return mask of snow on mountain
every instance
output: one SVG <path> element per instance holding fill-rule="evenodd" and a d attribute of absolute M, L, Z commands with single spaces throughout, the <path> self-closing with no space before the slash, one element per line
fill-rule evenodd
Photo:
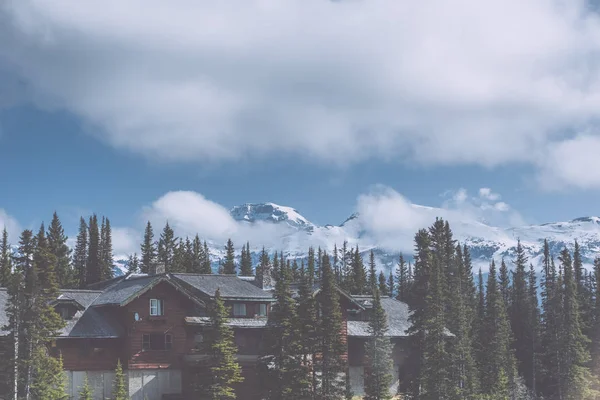
<path fill-rule="evenodd" d="M 498 261 L 503 257 L 510 263 L 514 256 L 519 238 L 529 258 L 534 265 L 540 266 L 544 239 L 548 240 L 552 254 L 556 257 L 565 246 L 572 250 L 575 240 L 579 242 L 585 264 L 590 268 L 595 257 L 600 255 L 600 217 L 582 217 L 570 221 L 515 227 L 506 229 L 492 226 L 480 221 L 459 219 L 449 221 L 456 240 L 469 247 L 476 268 L 481 267 L 486 271 L 492 257 Z M 339 248 L 345 239 L 350 247 L 358 246 L 366 262 L 369 250 L 374 251 L 378 268 L 387 272 L 396 265 L 401 249 L 392 249 L 382 245 L 374 234 L 369 231 L 368 224 L 359 213 L 354 213 L 339 225 L 316 225 L 300 214 L 296 209 L 271 203 L 250 203 L 234 207 L 230 211 L 231 217 L 244 224 L 254 224 L 267 223 L 282 226 L 281 235 L 274 245 L 265 247 L 270 254 L 282 251 L 289 258 L 306 259 L 308 246 L 320 247 L 331 254 L 336 244 Z M 215 271 L 224 256 L 224 244 L 207 238 L 210 247 L 211 258 Z M 401 229 L 396 233 L 398 242 L 409 243 L 408 248 L 404 250 L 405 258 L 411 260 L 412 242 L 416 229 Z M 447 214 L 445 210 L 422 206 L 412 205 L 432 217 L 421 229 L 433 224 L 436 216 L 443 216 Z M 264 243 L 253 242 L 253 238 L 249 237 L 253 261 L 257 264 Z M 120 274 L 127 270 L 127 262 L 122 257 L 116 260 L 115 273 Z"/>

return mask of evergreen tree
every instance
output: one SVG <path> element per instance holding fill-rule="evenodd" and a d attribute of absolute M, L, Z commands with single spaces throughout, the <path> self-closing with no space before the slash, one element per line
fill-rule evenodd
<path fill-rule="evenodd" d="M 136 252 L 135 254 L 129 256 L 128 259 L 128 273 L 131 274 L 139 273 L 140 271 L 140 261 Z"/>
<path fill-rule="evenodd" d="M 38 346 L 34 351 L 32 362 L 33 368 L 33 380 L 31 386 L 31 395 L 34 400 L 66 400 L 70 398 L 67 392 L 67 383 L 66 376 L 63 371 L 62 357 L 55 358 L 48 355 L 45 346 Z"/>
<path fill-rule="evenodd" d="M 240 267 L 240 275 L 245 276 L 252 276 L 253 274 L 252 261 L 249 243 L 247 243 L 245 247 L 242 247 Z"/>
<path fill-rule="evenodd" d="M 97 217 L 95 214 L 89 219 L 88 230 L 88 246 L 86 266 L 86 284 L 89 285 L 98 282 L 102 280 L 100 253 L 100 237 Z"/>
<path fill-rule="evenodd" d="M 88 247 L 88 227 L 82 216 L 80 220 L 79 230 L 73 255 L 73 266 L 75 278 L 75 282 L 79 288 L 85 288 L 87 281 L 87 269 Z"/>
<path fill-rule="evenodd" d="M 156 244 L 154 241 L 154 237 L 153 228 L 149 220 L 145 229 L 142 245 L 141 243 L 141 257 L 140 268 L 141 272 L 146 274 L 150 272 L 151 268 L 157 259 L 157 251 Z"/>
<path fill-rule="evenodd" d="M 167 221 L 165 225 L 161 234 L 158 242 L 157 255 L 157 262 L 164 264 L 166 272 L 171 272 L 173 266 L 173 262 L 174 254 L 177 242 L 177 238 L 176 238 L 173 230 L 170 226 Z"/>
<path fill-rule="evenodd" d="M 100 234 L 100 280 L 102 281 L 111 279 L 113 276 L 113 269 L 114 261 L 113 257 L 112 236 L 112 231 L 109 219 L 103 217 L 101 229 Z"/>
<path fill-rule="evenodd" d="M 262 285 L 264 284 L 266 288 L 270 287 L 272 283 L 272 274 L 271 267 L 272 269 L 271 262 L 269 256 L 264 247 L 263 247 L 260 258 L 260 263 L 256 270 L 256 280 Z M 277 257 L 274 258 L 277 259 Z"/>
<path fill-rule="evenodd" d="M 227 243 L 225 247 L 226 252 L 225 259 L 222 265 L 222 274 L 236 274 L 235 257 L 235 252 L 233 243 L 231 239 L 228 239 Z"/>
<path fill-rule="evenodd" d="M 533 264 L 530 264 L 528 293 L 529 299 L 529 326 L 530 330 L 531 362 L 531 376 L 530 387 L 533 393 L 537 394 L 539 390 L 538 385 L 540 374 L 540 354 L 541 350 L 540 346 L 541 342 L 540 335 L 541 322 L 540 317 L 540 311 L 538 306 L 537 285 L 537 281 L 536 272 Z"/>
<path fill-rule="evenodd" d="M 312 288 L 309 284 L 310 280 L 307 272 L 302 265 L 300 272 L 300 278 L 298 292 L 298 314 L 300 337 L 304 365 L 308 368 L 312 368 L 311 383 L 311 391 L 309 398 L 313 398 L 317 390 L 317 382 L 316 371 L 311 364 L 311 360 L 315 360 L 319 341 L 318 334 L 317 305 Z"/>
<path fill-rule="evenodd" d="M 129 397 L 125 380 L 125 377 L 120 359 L 117 362 L 117 366 L 115 372 L 115 377 L 113 395 L 113 400 L 128 400 Z"/>
<path fill-rule="evenodd" d="M 364 289 L 365 293 L 372 294 L 374 293 L 376 288 L 378 284 L 377 278 L 375 261 L 373 249 L 369 253 L 369 274 L 367 280 L 367 287 Z"/>
<path fill-rule="evenodd" d="M 307 262 L 307 277 L 309 281 L 309 286 L 313 287 L 312 286 L 315 280 L 316 272 L 316 267 L 315 252 L 313 247 L 309 247 L 308 251 Z"/>
<path fill-rule="evenodd" d="M 179 238 L 174 248 L 170 271 L 175 273 L 186 272 L 187 268 L 186 263 L 186 247 L 185 243 L 182 238 Z"/>
<path fill-rule="evenodd" d="M 392 398 L 390 391 L 390 386 L 393 382 L 392 348 L 390 340 L 386 335 L 388 328 L 387 317 L 381 303 L 379 289 L 375 287 L 374 299 L 369 324 L 369 331 L 370 337 L 366 345 L 367 364 L 365 370 L 365 400 L 387 400 Z"/>
<path fill-rule="evenodd" d="M 486 350 L 485 346 L 487 341 L 486 335 L 485 316 L 486 309 L 485 300 L 485 295 L 482 270 L 479 268 L 478 276 L 477 305 L 473 326 L 474 353 L 477 367 L 481 372 L 486 364 Z M 482 377 L 480 373 L 480 381 Z"/>
<path fill-rule="evenodd" d="M 403 302 L 406 302 L 408 298 L 409 287 L 408 276 L 408 268 L 402 253 L 401 253 L 399 257 L 399 263 L 398 261 L 397 271 L 396 275 L 398 280 L 397 285 L 397 294 L 396 299 Z"/>
<path fill-rule="evenodd" d="M 265 380 L 264 387 L 267 399 L 305 399 L 309 393 L 310 382 L 307 365 L 303 362 L 302 343 L 300 336 L 300 321 L 298 316 L 296 303 L 292 296 L 292 292 L 290 288 L 291 280 L 291 271 L 286 264 L 282 262 L 275 285 L 274 296 L 276 301 L 272 306 L 269 318 L 269 327 L 267 331 L 267 355 L 261 360 L 268 365 L 263 369 L 269 378 Z"/>
<path fill-rule="evenodd" d="M 511 304 L 511 293 L 509 273 L 508 268 L 505 262 L 504 258 L 502 258 L 501 265 L 499 269 L 499 289 L 503 300 L 505 305 L 505 307 L 509 308 Z"/>
<path fill-rule="evenodd" d="M 72 287 L 74 283 L 73 280 L 73 271 L 71 267 L 71 251 L 67 244 L 68 237 L 65 235 L 64 230 L 56 212 L 55 212 L 47 233 L 48 243 L 51 253 L 56 259 L 56 269 L 59 287 L 63 288 Z"/>
<path fill-rule="evenodd" d="M 90 389 L 87 373 L 84 376 L 84 381 L 79 391 L 79 395 L 78 399 L 81 400 L 93 400 L 93 394 L 91 388 Z"/>
<path fill-rule="evenodd" d="M 364 266 L 362 257 L 357 246 L 354 251 L 351 261 L 352 279 L 352 285 L 350 293 L 357 295 L 368 293 L 368 285 L 366 272 Z"/>
<path fill-rule="evenodd" d="M 204 274 L 212 274 L 212 269 L 210 257 L 210 251 L 209 249 L 206 241 L 204 241 L 203 246 L 204 249 L 203 254 L 204 257 L 201 263 L 201 273 Z"/>
<path fill-rule="evenodd" d="M 592 347 L 591 354 L 593 370 L 593 374 L 598 377 L 600 377 L 600 283 L 600 256 L 594 259 L 594 274 L 596 282 L 593 309 L 594 323 L 592 331 Z"/>
<path fill-rule="evenodd" d="M 234 335 L 232 330 L 227 324 L 227 319 L 228 311 L 220 295 L 219 289 L 216 290 L 214 300 L 209 308 L 211 327 L 206 343 L 210 360 L 209 361 L 209 371 L 201 377 L 200 388 L 203 399 L 216 400 L 236 399 L 236 395 L 232 385 L 243 381 L 241 374 L 241 368 L 235 360 L 235 355 L 237 351 L 234 341 Z"/>
<path fill-rule="evenodd" d="M 326 252 L 322 257 L 321 268 L 322 278 L 321 289 L 319 294 L 320 302 L 319 306 L 321 318 L 319 328 L 319 350 L 320 358 L 317 359 L 315 366 L 320 374 L 319 378 L 318 399 L 323 400 L 338 400 L 345 394 L 345 380 L 343 375 L 347 369 L 343 357 L 346 351 L 346 346 L 340 333 L 342 328 L 342 317 L 338 291 L 335 285 L 335 278 Z"/>
<path fill-rule="evenodd" d="M 391 267 L 390 270 L 387 282 L 387 292 L 390 298 L 394 296 L 395 278 L 394 280 L 393 270 Z"/>
<path fill-rule="evenodd" d="M 388 288 L 388 284 L 387 280 L 383 271 L 380 271 L 379 277 L 378 280 L 379 281 L 378 288 L 381 295 L 382 296 L 389 296 Z"/>
<path fill-rule="evenodd" d="M 563 365 L 559 378 L 559 384 L 566 399 L 571 400 L 596 398 L 590 386 L 594 382 L 587 365 L 590 358 L 587 348 L 588 340 L 581 331 L 579 320 L 580 313 L 577 298 L 577 286 L 571 256 L 566 248 L 561 253 L 559 258 L 564 276 L 563 307 L 564 329 L 562 333 L 561 343 L 562 361 Z"/>
<path fill-rule="evenodd" d="M 5 227 L 2 232 L 2 238 L 0 242 L 0 287 L 7 287 L 9 283 L 12 269 L 12 253 L 8 239 L 8 233 Z"/>
<path fill-rule="evenodd" d="M 516 383 L 516 363 L 511 345 L 512 339 L 511 329 L 503 299 L 498 287 L 495 264 L 492 260 L 489 273 L 485 300 L 486 306 L 483 330 L 484 347 L 487 354 L 481 366 L 481 377 L 482 387 L 486 392 L 499 398 L 508 399 L 514 390 Z"/>
<path fill-rule="evenodd" d="M 344 241 L 341 250 L 340 248 L 341 256 L 340 265 L 341 273 L 341 288 L 347 292 L 351 292 L 353 286 L 352 277 L 352 272 L 351 268 L 352 264 L 350 260 L 351 260 L 353 255 L 352 250 L 348 248 L 348 242 Z"/>
<path fill-rule="evenodd" d="M 201 273 L 201 269 L 202 261 L 204 257 L 204 250 L 202 246 L 202 242 L 200 240 L 199 236 L 196 234 L 192 243 L 192 252 L 191 269 L 187 272 L 192 273 Z"/>
<path fill-rule="evenodd" d="M 320 283 L 322 276 L 322 262 L 323 252 L 321 248 L 320 246 L 317 251 L 315 269 L 315 280 Z"/>

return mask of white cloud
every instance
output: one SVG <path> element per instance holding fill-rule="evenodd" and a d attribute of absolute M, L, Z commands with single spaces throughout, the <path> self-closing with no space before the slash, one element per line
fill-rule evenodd
<path fill-rule="evenodd" d="M 138 231 L 134 229 L 125 227 L 113 227 L 112 232 L 113 252 L 116 257 L 121 257 L 130 255 L 134 253 L 140 253 L 139 249 L 141 241 L 141 237 Z"/>
<path fill-rule="evenodd" d="M 9 241 L 13 244 L 17 244 L 18 239 L 21 231 L 20 225 L 16 219 L 8 214 L 4 209 L 0 208 L 0 231 L 6 228 L 9 235 Z"/>
<path fill-rule="evenodd" d="M 545 163 L 546 153 L 575 156 L 570 131 L 580 131 L 600 116 L 600 18 L 585 10 L 585 0 L 508 0 L 469 0 L 416 2 L 405 0 L 341 1 L 309 0 L 244 0 L 221 2 L 183 0 L 177 3 L 145 0 L 120 1 L 8 0 L 0 4 L 0 66 L 25 83 L 20 90 L 41 107 L 63 108 L 84 118 L 102 138 L 117 147 L 168 160 L 201 163 L 263 157 L 282 152 L 328 163 L 344 164 L 371 158 L 398 159 L 430 165 L 471 164 L 490 166 L 521 163 L 539 168 L 545 180 L 583 188 L 600 187 L 600 179 L 581 178 L 576 171 L 593 169 L 596 161 L 590 157 L 579 158 L 577 165 Z M 589 130 L 589 140 L 598 141 L 599 131 Z"/>
<path fill-rule="evenodd" d="M 485 199 L 492 201 L 494 201 L 499 200 L 501 196 L 499 194 L 495 193 L 489 188 L 480 188 L 479 190 L 479 194 L 480 198 Z"/>

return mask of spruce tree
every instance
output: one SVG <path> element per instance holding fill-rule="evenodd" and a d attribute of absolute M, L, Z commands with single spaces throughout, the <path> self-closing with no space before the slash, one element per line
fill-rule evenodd
<path fill-rule="evenodd" d="M 235 251 L 233 243 L 231 239 L 228 239 L 225 249 L 226 253 L 224 261 L 222 265 L 222 274 L 236 274 L 235 255 Z"/>
<path fill-rule="evenodd" d="M 102 281 L 111 279 L 113 276 L 113 268 L 114 262 L 112 242 L 112 231 L 109 219 L 103 217 L 103 221 L 102 225 L 100 243 L 101 241 L 100 252 L 101 256 L 100 263 L 100 280 Z"/>
<path fill-rule="evenodd" d="M 179 238 L 176 244 L 173 252 L 173 256 L 170 269 L 170 272 L 177 273 L 186 272 L 186 248 L 185 243 L 182 238 Z"/>
<path fill-rule="evenodd" d="M 310 382 L 307 365 L 303 362 L 302 345 L 300 334 L 300 322 L 297 311 L 297 305 L 292 296 L 292 292 L 290 288 L 291 280 L 291 272 L 286 263 L 282 263 L 275 286 L 274 295 L 276 302 L 272 305 L 269 317 L 269 324 L 267 332 L 267 356 L 262 357 L 262 361 L 268 365 L 263 369 L 267 375 L 264 386 L 266 398 L 275 400 L 282 399 L 304 399 L 309 395 Z"/>
<path fill-rule="evenodd" d="M 270 287 L 272 283 L 272 270 L 271 261 L 267 252 L 265 248 L 263 247 L 260 258 L 260 263 L 256 270 L 256 279 L 260 284 L 265 286 L 264 288 Z"/>
<path fill-rule="evenodd" d="M 71 267 L 71 251 L 67 244 L 68 237 L 65 235 L 64 230 L 56 212 L 55 212 L 47 233 L 48 242 L 51 254 L 56 258 L 56 269 L 59 287 L 64 288 L 73 287 L 73 271 Z"/>
<path fill-rule="evenodd" d="M 375 261 L 373 249 L 369 253 L 369 272 L 367 280 L 367 286 L 364 293 L 373 294 L 378 284 L 377 278 Z"/>
<path fill-rule="evenodd" d="M 308 251 L 307 262 L 307 277 L 309 281 L 309 286 L 310 284 L 311 288 L 315 280 L 316 272 L 316 267 L 315 252 L 313 247 L 309 247 Z"/>
<path fill-rule="evenodd" d="M 310 280 L 307 272 L 302 264 L 300 274 L 300 278 L 298 292 L 298 315 L 300 336 L 300 340 L 302 348 L 303 360 L 304 365 L 312 370 L 311 379 L 311 396 L 308 398 L 313 398 L 317 390 L 317 381 L 316 370 L 312 367 L 311 362 L 316 359 L 319 340 L 318 336 L 317 305 L 313 292 L 313 288 L 309 284 Z"/>
<path fill-rule="evenodd" d="M 141 272 L 146 274 L 149 273 L 151 268 L 156 261 L 157 257 L 157 253 L 156 244 L 154 241 L 154 237 L 153 228 L 150 222 L 148 220 L 144 233 L 143 241 L 141 245 L 141 253 L 140 268 Z"/>
<path fill-rule="evenodd" d="M 390 270 L 387 282 L 387 292 L 390 298 L 394 296 L 395 281 L 392 268 L 390 268 Z"/>
<path fill-rule="evenodd" d="M 539 392 L 538 383 L 540 376 L 540 362 L 541 344 L 540 333 L 541 325 L 540 312 L 538 304 L 537 285 L 536 271 L 532 263 L 530 267 L 528 278 L 529 288 L 528 286 L 529 308 L 530 345 L 531 347 L 531 375 L 530 388 L 535 395 Z"/>
<path fill-rule="evenodd" d="M 117 362 L 117 366 L 115 372 L 115 377 L 113 395 L 113 400 L 128 400 L 129 396 L 126 384 L 125 377 L 120 359 Z"/>
<path fill-rule="evenodd" d="M 209 249 L 206 241 L 204 241 L 203 246 L 204 250 L 202 254 L 203 254 L 203 259 L 201 263 L 201 273 L 204 274 L 212 274 L 212 269 L 210 255 L 210 251 Z"/>
<path fill-rule="evenodd" d="M 62 357 L 56 358 L 49 356 L 44 345 L 35 348 L 32 360 L 34 378 L 31 385 L 30 393 L 32 398 L 36 400 L 66 400 L 70 397 L 67 393 L 67 383 L 66 376 L 63 371 Z"/>
<path fill-rule="evenodd" d="M 86 266 L 86 284 L 89 285 L 98 282 L 102 280 L 100 253 L 100 236 L 97 217 L 94 213 L 90 218 L 88 226 L 88 246 Z"/>
<path fill-rule="evenodd" d="M 329 256 L 325 253 L 322 257 L 321 268 L 322 278 L 321 289 L 319 294 L 320 320 L 319 333 L 320 339 L 318 352 L 320 356 L 316 361 L 315 366 L 320 374 L 319 378 L 318 399 L 323 400 L 338 400 L 345 394 L 345 380 L 343 375 L 346 371 L 346 365 L 343 357 L 346 351 L 346 344 L 341 334 L 343 324 L 338 291 L 335 285 L 335 277 L 330 265 Z"/>
<path fill-rule="evenodd" d="M 499 270 L 499 289 L 503 300 L 505 304 L 505 307 L 509 308 L 511 303 L 511 293 L 509 273 L 507 265 L 503 257 L 501 263 Z"/>
<path fill-rule="evenodd" d="M 369 339 L 366 344 L 367 364 L 365 370 L 365 400 L 387 400 L 392 398 L 390 391 L 390 387 L 393 381 L 392 345 L 389 338 L 386 334 L 388 330 L 387 316 L 382 306 L 378 288 L 376 286 L 374 297 L 369 323 Z"/>
<path fill-rule="evenodd" d="M 157 261 L 165 266 L 166 272 L 171 272 L 176 244 L 177 244 L 177 238 L 176 238 L 173 230 L 167 221 L 160 236 L 158 243 L 157 254 Z"/>
<path fill-rule="evenodd" d="M 252 261 L 249 242 L 245 244 L 247 245 L 242 247 L 240 267 L 240 275 L 245 276 L 252 276 L 253 274 Z"/>
<path fill-rule="evenodd" d="M 399 257 L 399 261 L 398 263 L 396 276 L 398 281 L 397 284 L 397 294 L 396 299 L 403 302 L 406 302 L 408 298 L 409 285 L 408 284 L 408 268 L 402 253 L 401 253 Z"/>
<path fill-rule="evenodd" d="M 89 385 L 89 382 L 87 372 L 84 376 L 84 379 L 83 384 L 80 388 L 78 396 L 78 400 L 93 400 L 93 394 L 91 389 Z"/>
<path fill-rule="evenodd" d="M 88 227 L 82 216 L 80 219 L 79 230 L 73 255 L 73 266 L 76 285 L 80 288 L 85 288 L 87 281 L 87 269 L 88 247 Z"/>
<path fill-rule="evenodd" d="M 140 261 L 136 252 L 135 254 L 129 256 L 128 259 L 128 273 L 131 274 L 135 274 L 140 272 Z"/>
<path fill-rule="evenodd" d="M 369 292 L 366 272 L 364 266 L 362 257 L 357 246 L 353 252 L 353 256 L 351 260 L 352 278 L 352 285 L 350 293 L 357 295 L 364 294 Z"/>
<path fill-rule="evenodd" d="M 381 296 L 385 296 L 388 297 L 389 295 L 388 288 L 388 284 L 387 280 L 383 271 L 380 271 L 379 277 L 378 280 L 378 288 L 381 295 Z"/>
<path fill-rule="evenodd" d="M 12 253 L 8 239 L 8 233 L 5 227 L 2 232 L 2 238 L 0 242 L 0 287 L 5 287 L 9 284 L 12 268 Z"/>
<path fill-rule="evenodd" d="M 595 376 L 600 377 L 600 283 L 600 257 L 596 257 L 594 261 L 594 274 L 596 282 L 593 309 L 593 319 L 594 323 L 592 331 L 592 345 L 591 354 L 593 370 L 592 371 Z"/>
<path fill-rule="evenodd" d="M 202 262 L 204 255 L 204 250 L 202 246 L 202 242 L 200 240 L 199 236 L 196 234 L 192 243 L 192 256 L 191 269 L 186 272 L 193 273 L 201 273 L 201 268 Z"/>
<path fill-rule="evenodd" d="M 236 395 L 233 386 L 238 383 L 244 381 L 241 372 L 241 368 L 235 360 L 235 355 L 237 351 L 234 341 L 234 334 L 231 328 L 227 324 L 228 311 L 220 295 L 220 290 L 217 288 L 214 299 L 209 309 L 209 313 L 211 326 L 206 345 L 208 350 L 209 358 L 209 371 L 201 377 L 200 388 L 203 399 L 216 400 L 236 399 Z"/>

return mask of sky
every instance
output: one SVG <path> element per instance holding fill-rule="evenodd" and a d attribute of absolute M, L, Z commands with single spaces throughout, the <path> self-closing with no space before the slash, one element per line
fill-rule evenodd
<path fill-rule="evenodd" d="M 226 213 L 230 207 L 249 202 L 272 202 L 293 207 L 315 224 L 339 224 L 356 210 L 376 221 L 394 214 L 410 221 L 405 204 L 418 204 L 460 211 L 460 218 L 483 220 L 498 226 L 542 223 L 598 214 L 600 195 L 600 16 L 583 0 L 467 0 L 415 2 L 404 0 L 232 0 L 227 2 L 135 0 L 128 1 L 6 0 L 0 6 L 0 226 L 6 225 L 14 242 L 21 228 L 35 229 L 57 211 L 70 237 L 75 235 L 79 217 L 95 213 L 109 217 L 116 230 L 117 251 L 130 252 L 138 245 L 145 221 L 178 220 L 182 229 L 220 237 L 239 229 Z"/>

